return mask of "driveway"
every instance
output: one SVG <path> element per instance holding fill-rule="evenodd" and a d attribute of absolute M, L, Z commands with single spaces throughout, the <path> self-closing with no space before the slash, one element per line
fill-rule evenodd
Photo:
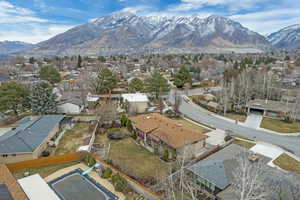
<path fill-rule="evenodd" d="M 262 115 L 254 113 L 249 113 L 251 114 L 248 114 L 246 121 L 244 123 L 245 126 L 256 129 L 260 128 L 260 125 L 262 121 L 263 117 Z"/>
<path fill-rule="evenodd" d="M 219 145 L 221 145 L 225 143 L 224 139 L 226 136 L 225 131 L 223 130 L 218 129 L 211 131 L 205 134 L 206 135 L 209 137 L 206 139 L 206 143 L 210 144 L 214 146 Z"/>
<path fill-rule="evenodd" d="M 198 122 L 206 124 L 222 130 L 229 130 L 236 134 L 252 139 L 276 145 L 290 152 L 300 156 L 300 137 L 287 136 L 277 135 L 269 132 L 263 131 L 240 125 L 229 122 L 220 118 L 218 118 L 202 110 L 194 105 L 189 104 L 184 101 L 182 101 L 179 111 L 186 116 Z M 174 103 L 173 95 L 170 95 L 170 101 Z"/>

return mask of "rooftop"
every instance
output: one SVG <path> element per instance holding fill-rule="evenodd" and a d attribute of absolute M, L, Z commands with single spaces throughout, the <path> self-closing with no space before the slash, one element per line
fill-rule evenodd
<path fill-rule="evenodd" d="M 21 153 L 34 152 L 42 142 L 43 142 L 50 132 L 64 117 L 63 115 L 44 115 L 32 120 L 25 120 L 18 124 L 17 128 L 6 133 L 0 136 L 0 153 L 5 154 Z"/>
<path fill-rule="evenodd" d="M 5 165 L 0 165 L 0 199 L 7 200 L 15 199 L 18 200 L 26 200 L 28 199 L 26 195 L 14 177 L 9 170 Z"/>
<path fill-rule="evenodd" d="M 149 101 L 147 96 L 146 94 L 138 93 L 132 93 L 130 94 L 122 94 L 122 97 L 129 102 L 147 102 Z"/>
<path fill-rule="evenodd" d="M 286 102 L 285 102 L 270 100 L 255 99 L 248 102 L 246 106 L 249 107 L 256 109 L 260 109 L 269 111 L 282 112 L 286 112 L 291 111 L 291 110 L 294 106 L 293 107 L 294 103 L 288 103 L 289 106 L 288 107 Z"/>
<path fill-rule="evenodd" d="M 50 187 L 44 179 L 38 174 L 34 174 L 34 175 L 29 176 L 18 180 L 18 182 L 21 186 L 29 198 L 33 200 L 35 199 L 39 199 L 43 196 L 43 200 L 60 200 L 58 196 L 56 194 Z"/>
<path fill-rule="evenodd" d="M 138 129 L 152 136 L 161 140 L 170 146 L 174 148 L 179 148 L 188 144 L 206 139 L 208 136 L 204 135 L 198 131 L 192 129 L 184 126 L 176 121 L 168 118 L 156 113 L 152 113 L 150 114 L 145 114 L 130 118 Z"/>

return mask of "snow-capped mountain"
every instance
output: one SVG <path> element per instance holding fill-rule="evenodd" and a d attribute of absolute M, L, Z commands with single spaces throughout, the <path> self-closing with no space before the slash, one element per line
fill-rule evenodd
<path fill-rule="evenodd" d="M 282 29 L 277 32 L 270 34 L 267 38 L 270 43 L 275 47 L 277 48 L 288 49 L 293 50 L 291 49 L 296 49 L 300 48 L 300 24 L 296 24 L 296 25 L 289 26 Z"/>
<path fill-rule="evenodd" d="M 35 45 L 28 43 L 21 42 L 17 41 L 0 41 L 0 55 L 5 55 L 13 53 L 21 52 L 22 51 L 31 49 Z"/>
<path fill-rule="evenodd" d="M 224 17 L 214 15 L 206 18 L 201 18 L 198 16 L 182 17 L 178 16 L 174 17 L 144 16 L 139 16 L 132 13 L 125 12 L 121 12 L 99 18 L 90 23 L 78 26 L 54 37 L 46 41 L 39 43 L 36 48 L 28 53 L 32 55 L 75 55 L 79 54 L 84 55 L 90 55 L 128 53 L 161 52 L 206 52 L 233 51 L 256 52 L 262 49 L 269 47 L 269 44 L 264 37 L 244 27 L 239 23 Z"/>

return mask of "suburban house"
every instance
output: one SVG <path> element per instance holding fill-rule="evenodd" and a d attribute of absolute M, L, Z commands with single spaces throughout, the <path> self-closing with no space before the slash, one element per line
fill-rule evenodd
<path fill-rule="evenodd" d="M 264 116 L 274 117 L 275 118 L 282 117 L 284 114 L 289 113 L 297 112 L 297 118 L 299 118 L 300 111 L 299 106 L 297 103 L 287 102 L 289 101 L 283 102 L 285 101 L 264 100 L 260 99 L 256 99 L 254 100 L 248 101 L 246 105 L 247 113 L 255 112 L 260 113 Z"/>
<path fill-rule="evenodd" d="M 131 113 L 144 113 L 148 107 L 149 100 L 146 94 L 138 93 L 133 93 L 131 94 L 122 94 L 123 102 L 128 102 L 128 112 Z"/>
<path fill-rule="evenodd" d="M 135 132 L 140 139 L 142 144 L 148 149 L 153 152 L 161 154 L 167 150 L 170 151 L 169 156 L 171 158 L 175 158 L 172 156 L 182 156 L 183 154 L 189 159 L 193 158 L 197 156 L 201 153 L 202 148 L 205 147 L 205 141 L 208 136 L 201 133 L 190 128 L 185 127 L 180 123 L 176 121 L 163 116 L 157 113 L 150 113 L 128 118 L 132 121 L 133 128 Z"/>
<path fill-rule="evenodd" d="M 76 92 L 66 92 L 65 94 L 64 92 L 60 99 L 60 102 L 58 106 L 58 111 L 59 113 L 68 114 L 80 114 L 83 110 L 85 107 L 85 102 L 86 98 L 84 93 Z"/>
<path fill-rule="evenodd" d="M 242 155 L 247 155 L 250 163 L 260 162 L 268 167 L 270 173 L 267 178 L 267 180 L 275 180 L 278 176 L 278 180 L 279 179 L 281 171 L 267 166 L 267 163 L 271 161 L 271 159 L 262 155 L 249 151 L 243 147 L 236 144 L 230 144 L 230 145 L 222 149 L 202 160 L 188 167 L 187 170 L 188 174 L 192 177 L 195 183 L 202 186 L 204 188 L 209 192 L 217 196 L 217 199 L 226 200 L 238 200 L 237 198 L 232 184 L 234 183 L 234 175 L 237 169 L 238 165 L 238 157 Z M 245 153 L 248 151 L 248 154 Z"/>
<path fill-rule="evenodd" d="M 213 112 L 218 113 L 216 112 L 220 111 L 220 105 L 218 103 L 211 101 L 207 104 L 207 109 Z"/>
<path fill-rule="evenodd" d="M 28 117 L 24 118 L 17 123 L 17 127 L 1 135 L 0 136 L 0 163 L 10 163 L 34 159 L 39 157 L 45 151 L 49 144 L 53 143 L 58 137 L 63 127 L 64 115 L 42 115 L 44 116 Z"/>
<path fill-rule="evenodd" d="M 0 199 L 3 200 L 27 200 L 29 199 L 23 190 L 21 186 L 20 186 L 15 178 L 6 165 L 0 165 Z"/>

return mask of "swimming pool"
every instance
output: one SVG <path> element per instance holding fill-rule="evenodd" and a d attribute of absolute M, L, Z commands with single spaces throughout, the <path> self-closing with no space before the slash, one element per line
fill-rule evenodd
<path fill-rule="evenodd" d="M 62 200 L 96 200 L 94 199 L 101 200 L 116 200 L 119 198 L 107 189 L 98 183 L 93 179 L 87 175 L 82 175 L 83 170 L 79 169 L 70 172 L 48 183 L 50 186 Z"/>

